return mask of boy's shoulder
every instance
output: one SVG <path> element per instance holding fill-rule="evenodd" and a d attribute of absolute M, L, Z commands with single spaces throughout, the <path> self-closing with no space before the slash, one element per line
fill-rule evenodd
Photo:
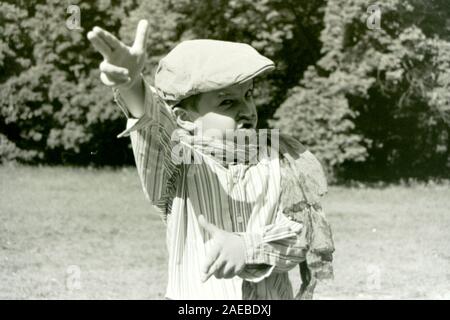
<path fill-rule="evenodd" d="M 288 135 L 281 134 L 279 142 L 280 163 L 282 174 L 282 184 L 283 190 L 293 195 L 303 194 L 307 199 L 303 200 L 310 202 L 318 202 L 320 197 L 327 192 L 327 186 L 326 175 L 320 162 L 315 155 L 296 139 Z M 297 190 L 300 188 L 304 190 Z"/>

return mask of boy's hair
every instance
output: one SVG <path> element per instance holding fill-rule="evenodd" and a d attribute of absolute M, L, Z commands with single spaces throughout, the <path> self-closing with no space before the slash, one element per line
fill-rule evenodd
<path fill-rule="evenodd" d="M 173 107 L 176 108 L 178 108 L 176 107 L 186 110 L 190 110 L 197 111 L 197 105 L 201 94 L 196 94 L 191 96 L 190 96 L 182 100 L 177 104 Z"/>

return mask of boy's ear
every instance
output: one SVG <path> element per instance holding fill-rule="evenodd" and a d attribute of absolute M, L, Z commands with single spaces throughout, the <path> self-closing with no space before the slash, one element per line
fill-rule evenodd
<path fill-rule="evenodd" d="M 188 131 L 194 131 L 196 127 L 194 123 L 194 120 L 190 112 L 180 107 L 176 107 L 172 110 L 176 118 L 178 125 Z"/>
<path fill-rule="evenodd" d="M 175 116 L 181 120 L 186 121 L 193 121 L 191 114 L 188 111 L 181 107 L 175 107 L 173 111 Z"/>

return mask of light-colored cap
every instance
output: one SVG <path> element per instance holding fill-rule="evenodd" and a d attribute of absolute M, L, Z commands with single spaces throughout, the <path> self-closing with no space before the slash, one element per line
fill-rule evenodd
<path fill-rule="evenodd" d="M 248 44 L 224 41 L 204 39 L 183 41 L 167 54 L 159 63 L 155 76 L 155 86 L 159 96 L 170 105 L 174 105 L 187 97 L 200 93 L 221 89 L 236 84 L 242 83 L 275 68 L 274 62 L 260 54 Z"/>

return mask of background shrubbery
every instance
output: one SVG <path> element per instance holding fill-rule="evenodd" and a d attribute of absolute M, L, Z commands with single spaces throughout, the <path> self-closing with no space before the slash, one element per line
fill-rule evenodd
<path fill-rule="evenodd" d="M 381 30 L 372 30 L 366 27 L 367 7 L 374 2 L 367 0 L 315 0 L 228 0 L 69 1 L 81 7 L 81 30 L 68 30 L 66 24 L 68 3 L 50 0 L 44 1 L 0 1 L 0 161 L 15 161 L 35 163 L 117 165 L 134 163 L 128 140 L 114 138 L 124 127 L 123 116 L 113 102 L 111 90 L 102 86 L 98 78 L 98 65 L 101 58 L 90 46 L 85 34 L 95 25 L 103 26 L 129 43 L 133 40 L 137 20 L 147 18 L 151 26 L 148 44 L 149 57 L 145 72 L 150 79 L 158 60 L 182 39 L 209 38 L 246 42 L 276 62 L 278 70 L 258 81 L 257 103 L 260 110 L 261 126 L 271 125 L 293 134 L 312 149 L 323 162 L 330 175 L 338 178 L 379 179 L 450 177 L 450 2 L 446 0 L 388 0 L 381 2 Z"/>

